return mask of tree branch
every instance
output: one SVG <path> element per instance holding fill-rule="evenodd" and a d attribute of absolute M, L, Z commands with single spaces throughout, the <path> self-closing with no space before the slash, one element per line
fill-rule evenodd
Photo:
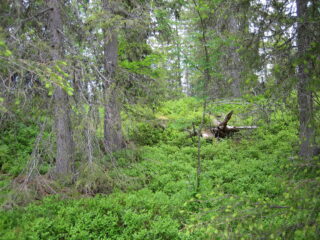
<path fill-rule="evenodd" d="M 22 22 L 25 22 L 37 17 L 49 11 L 51 11 L 54 9 L 52 8 L 47 8 L 30 17 L 22 20 Z"/>

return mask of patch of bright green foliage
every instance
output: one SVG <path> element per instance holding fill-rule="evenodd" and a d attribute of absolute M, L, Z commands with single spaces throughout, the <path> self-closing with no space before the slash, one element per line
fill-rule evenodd
<path fill-rule="evenodd" d="M 6 126 L 6 130 L 1 130 L 2 134 L 0 138 L 0 166 L 1 172 L 12 175 L 13 176 L 17 176 L 22 170 L 26 164 L 32 151 L 33 147 L 34 140 L 37 134 L 38 130 L 34 125 L 27 125 L 23 123 L 19 122 L 20 123 L 11 122 L 10 126 Z"/>
<path fill-rule="evenodd" d="M 319 232 L 319 213 L 320 202 L 318 198 L 319 190 L 319 172 L 296 166 L 295 148 L 298 142 L 298 120 L 289 114 L 278 111 L 271 113 L 271 122 L 267 124 L 263 119 L 257 120 L 260 127 L 256 130 L 237 134 L 229 139 L 202 141 L 201 155 L 202 167 L 201 183 L 199 191 L 195 193 L 195 179 L 197 156 L 197 142 L 186 134 L 184 130 L 201 121 L 202 101 L 192 98 L 186 98 L 176 101 L 165 102 L 156 114 L 155 119 L 160 116 L 166 116 L 166 128 L 153 130 L 153 125 L 148 121 L 136 122 L 138 138 L 130 137 L 140 145 L 131 158 L 129 152 L 118 154 L 118 167 L 117 172 L 129 179 L 125 191 L 119 189 L 108 195 L 98 195 L 92 198 L 64 199 L 58 196 L 47 197 L 26 207 L 2 212 L 0 219 L 1 239 L 163 239 L 317 239 Z M 251 104 L 217 104 L 211 103 L 208 110 L 214 114 L 225 114 L 231 110 L 235 110 L 233 125 L 250 124 L 255 117 L 240 118 L 242 112 L 255 110 Z"/>

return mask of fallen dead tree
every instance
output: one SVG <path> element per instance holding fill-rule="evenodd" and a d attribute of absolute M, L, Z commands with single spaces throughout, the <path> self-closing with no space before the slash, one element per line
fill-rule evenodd
<path fill-rule="evenodd" d="M 228 136 L 236 132 L 238 132 L 241 130 L 255 129 L 258 127 L 256 126 L 232 126 L 228 125 L 228 123 L 231 118 L 233 114 L 233 110 L 226 115 L 225 119 L 216 126 L 211 128 L 210 130 L 216 138 L 223 138 Z"/>
<path fill-rule="evenodd" d="M 217 138 L 224 138 L 229 136 L 236 132 L 238 132 L 241 130 L 246 130 L 255 129 L 258 127 L 256 126 L 232 126 L 228 125 L 228 124 L 233 114 L 233 110 L 226 115 L 226 116 L 222 122 L 216 120 L 215 125 L 208 128 L 206 128 L 201 131 L 201 136 L 206 139 Z M 190 136 L 197 136 L 198 134 L 194 125 L 193 126 L 192 132 L 191 130 L 186 130 L 189 132 Z"/>

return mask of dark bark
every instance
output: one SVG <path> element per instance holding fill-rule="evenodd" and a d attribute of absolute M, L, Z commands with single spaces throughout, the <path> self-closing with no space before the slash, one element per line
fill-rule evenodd
<path fill-rule="evenodd" d="M 307 13 L 307 1 L 303 0 L 296 0 L 298 21 L 297 26 L 297 34 L 298 56 L 300 59 L 300 63 L 298 67 L 298 102 L 299 106 L 300 134 L 300 139 L 301 143 L 300 148 L 300 156 L 305 159 L 309 159 L 312 157 L 313 153 L 314 138 L 315 130 L 313 126 L 313 101 L 312 90 L 310 90 L 310 78 L 307 72 L 308 65 L 304 61 L 310 42 L 308 38 L 311 34 L 308 28 Z"/>
<path fill-rule="evenodd" d="M 67 94 L 61 87 L 57 86 L 54 93 L 55 111 L 55 125 L 57 146 L 56 159 L 56 174 L 68 174 L 72 172 L 73 158 L 73 148 L 74 150 L 73 141 L 70 117 L 70 109 L 69 102 Z M 53 62 L 63 58 L 63 41 L 61 33 L 63 27 L 60 9 L 60 4 L 59 0 L 47 0 L 48 8 L 53 9 L 49 11 L 49 17 L 48 21 L 50 34 L 51 46 L 51 55 Z"/>
<path fill-rule="evenodd" d="M 107 152 L 113 152 L 122 148 L 124 144 L 123 140 L 121 123 L 120 108 L 120 104 L 117 96 L 117 92 L 116 71 L 118 64 L 118 42 L 116 30 L 112 27 L 105 30 L 104 54 L 105 58 L 105 64 L 106 78 L 104 88 L 105 86 L 105 107 L 104 130 L 104 141 L 105 147 Z M 114 5 L 107 0 L 103 0 L 103 6 L 105 11 L 112 17 L 114 13 L 113 11 Z"/>
<path fill-rule="evenodd" d="M 233 114 L 233 111 L 232 111 L 228 113 L 225 118 L 218 126 L 218 128 L 220 128 L 222 130 L 226 129 L 227 125 Z"/>

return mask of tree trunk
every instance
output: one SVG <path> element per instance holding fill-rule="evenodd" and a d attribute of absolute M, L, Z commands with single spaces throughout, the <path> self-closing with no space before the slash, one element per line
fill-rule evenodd
<path fill-rule="evenodd" d="M 310 77 L 308 76 L 307 69 L 308 66 L 303 59 L 306 55 L 306 52 L 310 42 L 308 38 L 309 34 L 308 28 L 307 13 L 307 1 L 303 0 L 296 0 L 298 21 L 297 26 L 297 34 L 298 56 L 300 59 L 300 63 L 298 67 L 298 100 L 299 108 L 300 130 L 300 139 L 301 143 L 300 148 L 300 156 L 305 159 L 310 159 L 313 154 L 314 135 L 315 133 L 314 128 L 312 123 L 313 107 L 313 101 L 312 92 L 309 88 L 310 82 Z"/>
<path fill-rule="evenodd" d="M 181 60 L 181 44 L 179 32 L 178 25 L 178 23 L 176 23 L 175 29 L 176 37 L 175 35 L 176 39 L 175 41 L 177 53 L 177 67 L 176 71 L 177 76 L 176 76 L 178 84 L 178 86 L 181 90 L 183 89 L 182 78 Z M 178 19 L 175 20 L 178 21 Z"/>
<path fill-rule="evenodd" d="M 238 47 L 232 45 L 229 49 L 229 54 L 230 62 L 229 71 L 228 73 L 232 80 L 231 87 L 232 96 L 237 98 L 241 97 L 241 68 L 241 64 L 240 57 L 238 51 Z M 240 29 L 240 22 L 234 16 L 230 16 L 228 27 L 230 32 L 235 35 L 237 34 L 241 34 Z"/>
<path fill-rule="evenodd" d="M 118 43 L 117 34 L 114 28 L 112 27 L 105 30 L 105 34 L 104 51 L 105 61 L 106 81 L 104 86 L 105 88 L 105 108 L 104 131 L 104 144 L 107 152 L 113 152 L 122 148 L 123 146 L 123 141 L 119 101 L 117 97 L 117 91 L 116 80 L 115 76 L 118 63 Z M 108 0 L 103 0 L 103 6 L 105 11 L 111 15 L 113 15 L 113 7 Z"/>
<path fill-rule="evenodd" d="M 73 158 L 73 140 L 71 127 L 70 114 L 70 109 L 68 97 L 67 93 L 59 86 L 55 90 L 54 94 L 55 110 L 55 123 L 57 147 L 56 158 L 56 173 L 60 175 L 64 174 L 68 174 L 72 172 Z M 63 55 L 62 40 L 61 32 L 63 28 L 60 10 L 60 4 L 59 0 L 47 0 L 48 7 L 52 9 L 49 13 L 49 26 L 51 45 L 51 55 L 53 62 L 54 62 L 62 58 Z"/>

